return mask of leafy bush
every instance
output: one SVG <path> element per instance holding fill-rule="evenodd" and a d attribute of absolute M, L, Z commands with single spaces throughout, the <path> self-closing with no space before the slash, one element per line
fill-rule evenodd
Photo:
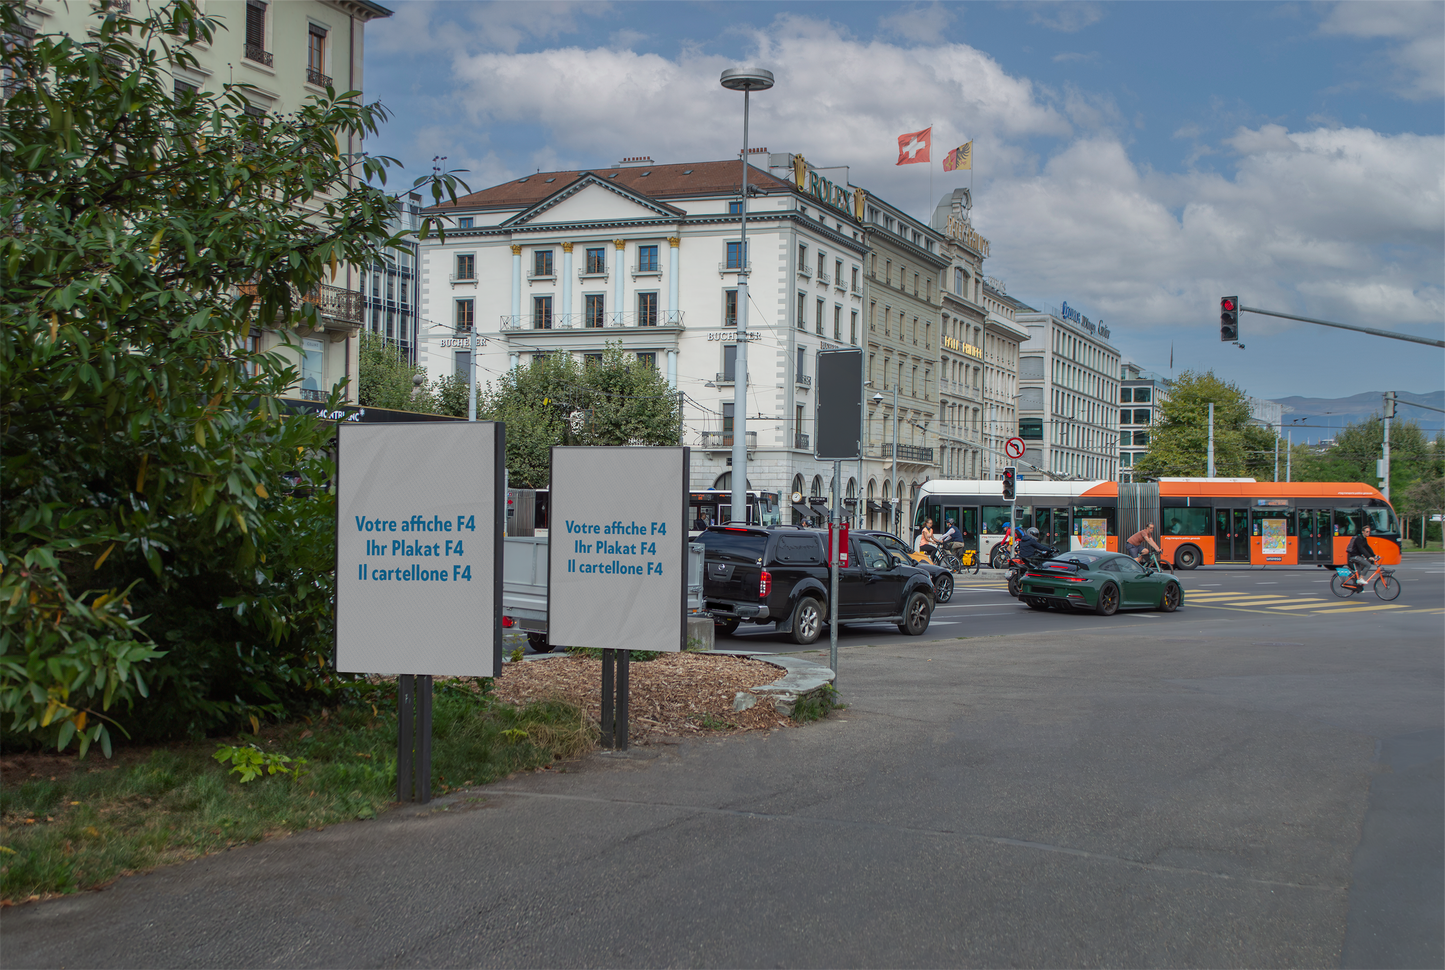
<path fill-rule="evenodd" d="M 189 46 L 211 42 L 217 25 L 187 0 L 175 0 L 136 20 L 105 4 L 86 39 L 40 35 L 30 44 L 0 44 L 0 67 L 13 84 L 0 129 L 0 466 L 7 508 L 0 531 L 0 705 L 5 743 L 99 744 L 110 754 L 112 725 L 144 736 L 203 733 L 282 713 L 344 684 L 325 666 L 331 631 L 331 497 L 290 492 L 288 473 L 317 484 L 332 477 L 325 455 L 331 431 L 313 416 L 287 413 L 276 397 L 296 382 L 295 353 L 258 350 L 252 335 L 269 330 L 291 345 L 294 331 L 322 326 L 315 294 L 344 265 L 367 264 L 390 239 L 385 225 L 394 200 L 366 183 L 383 178 L 390 159 L 340 154 L 347 136 L 374 133 L 385 114 L 348 91 L 311 99 L 293 115 L 250 117 L 246 84 L 175 99 L 171 68 L 196 64 Z M 0 4 L 0 35 L 20 33 L 19 4 Z M 435 199 L 453 183 L 444 175 L 432 184 Z"/>

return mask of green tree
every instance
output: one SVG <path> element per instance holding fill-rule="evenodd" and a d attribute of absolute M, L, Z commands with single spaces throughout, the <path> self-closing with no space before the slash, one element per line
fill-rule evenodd
<path fill-rule="evenodd" d="M 430 413 L 436 408 L 427 384 L 425 369 L 412 364 L 397 344 L 369 331 L 361 331 L 359 342 L 359 357 L 357 399 L 362 406 Z"/>
<path fill-rule="evenodd" d="M 544 488 L 549 486 L 551 448 L 555 445 L 666 445 L 678 443 L 678 397 L 658 371 L 615 345 L 609 345 L 600 360 L 582 364 L 565 352 L 536 358 L 527 366 L 514 368 L 489 385 L 479 397 L 479 417 L 506 422 L 508 478 L 515 487 Z"/>
<path fill-rule="evenodd" d="M 250 349 L 252 333 L 321 326 L 316 302 L 305 299 L 342 264 L 367 264 L 390 239 L 385 223 L 395 201 L 367 183 L 382 180 L 390 159 L 341 154 L 347 134 L 373 134 L 384 115 L 349 91 L 311 99 L 292 116 L 249 116 L 246 85 L 176 98 L 170 68 L 195 64 L 190 46 L 212 42 L 217 25 L 188 0 L 176 0 L 134 19 L 106 3 L 84 39 L 40 35 L 29 45 L 3 44 L 0 66 L 14 81 L 0 125 L 0 472 L 6 486 L 0 537 L 0 712 L 7 737 L 109 747 L 114 723 L 152 735 L 203 732 L 273 713 L 334 684 L 324 666 L 331 638 L 332 498 L 291 493 L 284 475 L 294 471 L 317 483 L 331 477 L 323 457 L 331 431 L 313 417 L 286 413 L 275 396 L 296 382 L 293 354 Z M 20 34 L 19 5 L 0 3 L 0 35 Z M 434 200 L 454 183 L 446 176 L 432 182 Z"/>
<path fill-rule="evenodd" d="M 1161 419 L 1150 432 L 1149 450 L 1135 465 L 1136 477 L 1146 480 L 1164 477 L 1201 477 L 1208 474 L 1209 404 L 1214 403 L 1214 434 L 1215 474 L 1220 477 L 1253 477 L 1272 480 L 1276 436 L 1273 430 L 1249 425 L 1250 409 L 1246 395 L 1240 388 L 1217 377 L 1212 371 L 1203 373 L 1184 371 L 1174 383 L 1169 399 L 1160 406 Z"/>

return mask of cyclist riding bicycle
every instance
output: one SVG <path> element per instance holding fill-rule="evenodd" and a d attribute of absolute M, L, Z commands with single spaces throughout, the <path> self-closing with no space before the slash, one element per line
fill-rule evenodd
<path fill-rule="evenodd" d="M 1353 571 L 1351 579 L 1356 584 L 1360 583 L 1372 564 L 1378 561 L 1379 557 L 1375 554 L 1368 541 L 1372 528 L 1367 524 L 1351 540 L 1346 551 L 1347 560 Z"/>
<path fill-rule="evenodd" d="M 933 519 L 926 519 L 921 531 L 918 548 L 920 552 L 927 553 L 931 561 L 937 552 L 937 548 L 933 527 Z"/>
<path fill-rule="evenodd" d="M 1150 522 L 1139 531 L 1125 540 L 1127 554 L 1136 559 L 1142 559 L 1146 548 L 1152 547 L 1156 554 L 1162 554 L 1162 548 L 1153 540 L 1154 523 Z"/>
<path fill-rule="evenodd" d="M 936 536 L 935 543 L 939 548 L 961 557 L 965 550 L 962 534 L 952 519 L 947 519 L 946 524 L 947 528 L 944 532 Z"/>

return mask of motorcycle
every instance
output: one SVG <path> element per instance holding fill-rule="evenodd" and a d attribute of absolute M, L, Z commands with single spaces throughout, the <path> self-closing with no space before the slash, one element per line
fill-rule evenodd
<path fill-rule="evenodd" d="M 1057 551 L 1052 548 L 1046 548 L 1044 552 L 1027 559 L 1017 555 L 1010 559 L 1008 563 L 1007 585 L 1010 595 L 1016 598 L 1020 595 L 1022 576 L 1029 570 L 1037 569 L 1045 562 L 1057 556 Z"/>

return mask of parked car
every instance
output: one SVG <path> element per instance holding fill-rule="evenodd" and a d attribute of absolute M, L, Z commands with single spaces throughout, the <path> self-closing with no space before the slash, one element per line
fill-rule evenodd
<path fill-rule="evenodd" d="M 1092 610 L 1102 615 L 1111 615 L 1120 609 L 1156 609 L 1171 613 L 1183 604 L 1183 591 L 1171 573 L 1144 567 L 1126 555 L 1100 550 L 1073 550 L 1048 560 L 1024 573 L 1020 581 L 1019 599 L 1033 609 Z"/>
<path fill-rule="evenodd" d="M 952 572 L 929 561 L 926 553 L 912 551 L 905 542 L 894 534 L 878 530 L 856 530 L 849 534 L 867 536 L 877 541 L 889 552 L 912 560 L 912 565 L 923 570 L 929 574 L 934 587 L 936 603 L 946 603 L 950 601 L 954 592 L 955 582 Z"/>
<path fill-rule="evenodd" d="M 830 577 L 823 532 L 793 527 L 712 526 L 700 533 L 694 541 L 705 546 L 703 599 L 718 632 L 729 635 L 744 621 L 760 624 L 775 623 L 778 632 L 788 634 L 798 644 L 814 643 L 827 625 Z M 927 629 L 935 601 L 931 575 L 887 550 L 871 536 L 850 535 L 850 564 L 839 571 L 839 622 L 893 621 L 904 634 L 920 635 Z"/>

